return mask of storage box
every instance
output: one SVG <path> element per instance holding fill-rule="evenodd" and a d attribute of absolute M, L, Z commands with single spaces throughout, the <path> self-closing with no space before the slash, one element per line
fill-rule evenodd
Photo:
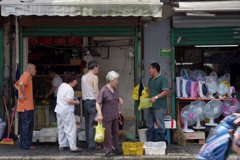
<path fill-rule="evenodd" d="M 205 139 L 205 132 L 194 132 L 192 133 L 184 133 L 184 134 L 187 140 L 188 139 Z"/>
<path fill-rule="evenodd" d="M 144 142 L 145 154 L 148 155 L 165 155 L 166 147 L 166 142 Z"/>
<path fill-rule="evenodd" d="M 75 65 L 80 65 L 81 63 L 81 59 L 70 59 L 70 64 Z"/>
<path fill-rule="evenodd" d="M 32 143 L 33 142 L 37 142 L 39 138 L 38 136 L 39 136 L 40 131 L 33 131 Z"/>
<path fill-rule="evenodd" d="M 48 128 L 50 124 L 49 119 L 49 109 L 50 105 L 35 105 L 34 108 L 35 108 L 34 115 L 34 129 L 36 130 L 44 128 Z"/>
<path fill-rule="evenodd" d="M 175 129 L 176 127 L 176 122 L 173 118 L 171 121 L 164 121 L 165 123 L 165 128 L 168 129 Z M 157 129 L 158 127 L 157 123 L 155 121 L 154 126 L 154 128 Z"/>
<path fill-rule="evenodd" d="M 43 128 L 45 129 L 41 129 L 39 135 L 38 134 L 39 140 L 39 142 L 57 142 L 58 129 L 56 128 Z"/>
<path fill-rule="evenodd" d="M 86 141 L 86 138 L 85 131 L 78 133 L 78 140 L 81 141 Z"/>
<path fill-rule="evenodd" d="M 123 155 L 126 156 L 142 156 L 143 154 L 144 149 L 143 147 L 144 143 L 142 142 L 134 142 L 136 143 L 130 142 L 123 142 L 122 147 Z"/>

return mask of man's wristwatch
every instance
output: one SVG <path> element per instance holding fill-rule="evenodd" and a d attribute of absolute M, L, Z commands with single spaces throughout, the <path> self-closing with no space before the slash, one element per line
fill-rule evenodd
<path fill-rule="evenodd" d="M 158 99 L 158 96 L 155 96 L 156 99 Z"/>

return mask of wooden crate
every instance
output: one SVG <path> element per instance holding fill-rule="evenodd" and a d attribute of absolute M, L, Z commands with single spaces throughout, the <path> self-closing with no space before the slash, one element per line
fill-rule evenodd
<path fill-rule="evenodd" d="M 187 140 L 199 140 L 199 144 L 204 144 L 205 142 L 205 132 L 195 132 L 191 133 L 184 133 Z"/>

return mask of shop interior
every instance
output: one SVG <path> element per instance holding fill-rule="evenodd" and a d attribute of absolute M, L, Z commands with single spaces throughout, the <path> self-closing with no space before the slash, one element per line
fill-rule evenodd
<path fill-rule="evenodd" d="M 215 126 L 226 116 L 234 112 L 240 112 L 240 106 L 239 102 L 240 96 L 240 74 L 239 70 L 240 64 L 240 49 L 238 45 L 218 45 L 214 46 L 205 46 L 183 47 L 175 47 L 176 77 L 176 98 L 177 114 L 184 133 L 195 133 L 198 131 L 202 131 L 206 133 L 206 137 L 208 136 L 210 128 Z M 218 100 L 217 102 L 213 102 L 214 100 Z"/>
<path fill-rule="evenodd" d="M 87 63 L 92 60 L 98 61 L 100 68 L 98 75 L 99 79 L 99 91 L 106 83 L 105 77 L 108 72 L 114 70 L 120 74 L 118 88 L 120 96 L 124 99 L 124 104 L 121 108 L 122 114 L 128 116 L 134 116 L 134 107 L 128 107 L 130 106 L 134 106 L 134 102 L 131 99 L 131 93 L 126 91 L 134 86 L 134 59 L 135 53 L 134 46 L 135 44 L 134 37 L 28 37 L 28 62 L 36 65 L 37 72 L 33 79 L 33 88 L 35 108 L 35 124 L 34 129 L 39 130 L 43 128 L 56 127 L 56 120 L 54 115 L 52 106 L 50 105 L 50 99 L 44 99 L 45 94 L 51 89 L 51 83 L 47 82 L 47 80 L 51 80 L 48 74 L 48 68 L 53 66 L 57 69 L 57 73 L 64 81 L 64 77 L 69 73 L 75 73 L 78 77 L 78 83 L 74 89 L 76 95 L 81 101 L 81 76 L 87 72 Z M 78 127 L 79 128 L 84 129 L 84 112 L 81 104 L 75 108 L 75 114 L 81 122 Z"/>

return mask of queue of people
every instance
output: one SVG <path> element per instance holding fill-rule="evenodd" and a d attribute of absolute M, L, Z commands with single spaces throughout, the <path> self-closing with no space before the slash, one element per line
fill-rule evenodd
<path fill-rule="evenodd" d="M 121 154 L 118 148 L 119 146 L 119 118 L 120 114 L 118 106 L 123 104 L 123 100 L 119 96 L 117 85 L 119 81 L 119 74 L 114 71 L 108 72 L 106 76 L 106 84 L 99 92 L 98 87 L 98 79 L 97 74 L 99 70 L 99 64 L 95 61 L 88 62 L 88 71 L 82 78 L 81 85 L 82 83 L 82 96 L 84 108 L 86 129 L 86 138 L 89 149 L 93 150 L 102 148 L 94 141 L 95 132 L 94 125 L 94 120 L 97 114 L 98 123 L 100 121 L 105 129 L 105 133 L 103 145 L 106 157 L 110 157 L 112 152 L 116 154 Z M 75 152 L 82 152 L 81 148 L 77 147 L 76 143 L 77 137 L 77 131 L 74 113 L 75 105 L 80 104 L 79 100 L 74 98 L 74 92 L 73 88 L 77 85 L 77 76 L 74 74 L 69 74 L 65 77 L 64 82 L 62 82 L 54 69 L 50 68 L 49 71 L 49 75 L 53 78 L 52 85 L 52 89 L 44 96 L 47 98 L 52 94 L 57 98 L 55 109 L 58 127 L 58 136 L 59 150 L 61 151 L 70 148 L 70 151 Z M 34 121 L 34 110 L 33 95 L 32 78 L 36 73 L 36 65 L 28 63 L 25 68 L 25 71 L 20 78 L 14 85 L 18 92 L 17 112 L 19 112 L 20 122 L 20 148 L 28 150 L 33 150 L 38 149 L 32 145 L 32 140 Z M 160 74 L 160 66 L 157 62 L 150 65 L 149 72 L 151 77 L 148 83 L 148 91 L 150 95 L 153 106 L 147 110 L 147 134 L 146 132 L 147 141 L 153 141 L 154 120 L 156 120 L 158 124 L 158 132 L 160 136 L 160 140 L 164 141 L 165 133 L 164 117 L 166 112 L 167 104 L 168 85 L 167 80 L 164 76 Z M 240 134 L 234 134 L 234 140 L 233 147 L 240 155 Z M 237 117 L 236 124 L 240 124 L 240 114 L 235 114 Z"/>

